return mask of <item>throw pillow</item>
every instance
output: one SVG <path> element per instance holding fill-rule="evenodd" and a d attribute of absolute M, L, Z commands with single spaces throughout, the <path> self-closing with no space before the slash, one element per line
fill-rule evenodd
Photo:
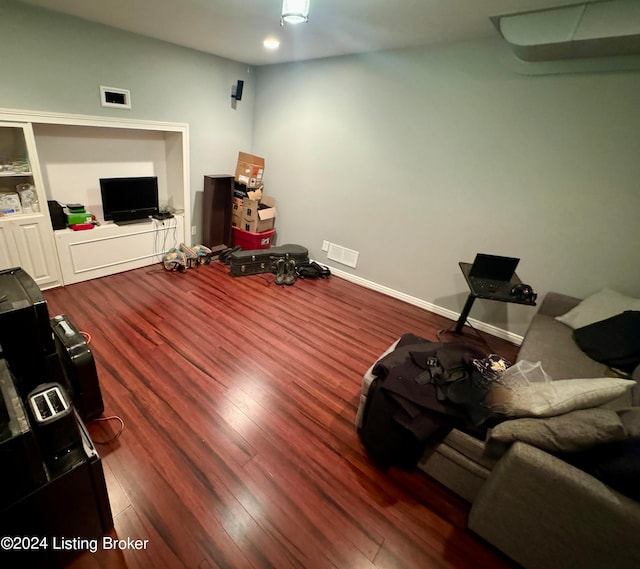
<path fill-rule="evenodd" d="M 556 320 L 569 326 L 574 329 L 582 327 L 605 319 L 616 315 L 628 310 L 640 310 L 640 299 L 631 298 L 608 288 L 605 288 L 585 299 L 579 304 L 568 312 L 563 315 L 556 317 Z"/>
<path fill-rule="evenodd" d="M 548 452 L 573 452 L 582 450 L 601 443 L 623 440 L 627 436 L 621 419 L 615 411 L 603 408 L 594 408 L 574 411 L 562 415 L 546 418 L 524 418 L 505 421 L 495 426 L 488 432 L 487 441 L 487 449 L 494 446 L 494 442 L 509 444 L 515 441 L 522 441 Z"/>
<path fill-rule="evenodd" d="M 618 369 L 631 373 L 640 363 L 640 311 L 629 311 L 617 315 L 574 330 L 573 337 L 578 347 L 592 359 Z"/>
<path fill-rule="evenodd" d="M 571 379 L 533 383 L 517 388 L 511 388 L 503 386 L 498 382 L 493 384 L 487 394 L 485 405 L 493 411 L 511 417 L 548 417 L 570 412 L 570 411 L 595 407 L 606 403 L 620 396 L 635 385 L 636 381 L 617 378 L 601 378 Z"/>

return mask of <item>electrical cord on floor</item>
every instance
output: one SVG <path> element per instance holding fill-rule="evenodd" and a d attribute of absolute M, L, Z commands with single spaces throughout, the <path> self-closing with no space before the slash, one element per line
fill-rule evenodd
<path fill-rule="evenodd" d="M 451 323 L 447 328 L 443 329 L 439 329 L 436 334 L 436 337 L 439 342 L 444 342 L 443 338 L 442 337 L 446 334 L 450 332 L 452 327 L 453 327 L 454 323 Z"/>
<path fill-rule="evenodd" d="M 98 422 L 104 422 L 109 421 L 116 420 L 120 423 L 120 427 L 114 436 L 104 441 L 99 441 L 92 437 L 92 441 L 96 444 L 105 445 L 109 444 L 118 438 L 122 433 L 125 427 L 124 421 L 118 416 L 114 415 L 113 416 L 103 417 L 98 418 L 91 421 L 91 423 Z"/>
<path fill-rule="evenodd" d="M 147 275 L 159 273 L 164 273 L 162 274 L 169 272 L 162 266 L 159 268 L 153 268 L 147 271 L 146 272 Z"/>
<path fill-rule="evenodd" d="M 496 353 L 495 349 L 491 345 L 483 335 L 467 320 L 466 323 L 488 349 L 490 353 Z M 442 337 L 445 334 L 451 331 L 451 328 L 457 323 L 453 322 L 445 329 L 439 329 L 436 335 L 439 342 L 443 342 Z"/>
<path fill-rule="evenodd" d="M 115 440 L 120 436 L 123 431 L 125 427 L 124 421 L 118 416 L 112 415 L 114 416 L 103 417 L 92 420 L 91 422 L 104 422 L 109 421 L 116 420 L 120 423 L 120 427 L 116 434 L 111 438 L 104 441 L 97 441 L 92 436 L 92 441 L 96 444 L 100 444 L 104 445 L 109 444 Z M 91 335 L 87 332 L 79 331 L 84 338 L 87 344 L 90 344 L 91 340 Z"/>

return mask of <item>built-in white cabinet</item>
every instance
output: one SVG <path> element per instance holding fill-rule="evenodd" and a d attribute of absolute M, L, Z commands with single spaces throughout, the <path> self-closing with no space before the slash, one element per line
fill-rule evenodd
<path fill-rule="evenodd" d="M 181 214 L 169 219 L 159 220 L 154 219 L 147 222 L 120 226 L 111 223 L 98 226 L 88 231 L 75 231 L 68 229 L 55 231 L 55 236 L 63 283 L 70 284 L 90 279 L 109 275 L 161 262 L 167 250 L 181 243 L 184 230 L 184 220 Z"/>
<path fill-rule="evenodd" d="M 38 204 L 19 212 L 0 215 L 0 269 L 21 266 L 43 288 L 68 284 L 160 262 L 164 252 L 181 243 L 189 244 L 191 236 L 191 200 L 189 184 L 188 124 L 183 124 L 5 109 L 0 109 L 0 188 L 15 192 L 19 184 L 31 184 L 35 189 Z M 81 203 L 100 220 L 102 215 L 99 181 L 101 177 L 136 176 L 153 175 L 158 177 L 160 206 L 177 212 L 172 220 L 154 221 L 142 226 L 120 227 L 108 222 L 86 231 L 53 230 L 47 200 L 55 200 L 62 204 Z"/>
<path fill-rule="evenodd" d="M 28 123 L 0 122 L 0 269 L 22 266 L 42 289 L 59 285 L 60 281 L 58 260 L 53 238 L 53 232 L 48 211 L 46 194 L 40 171 L 32 125 Z"/>

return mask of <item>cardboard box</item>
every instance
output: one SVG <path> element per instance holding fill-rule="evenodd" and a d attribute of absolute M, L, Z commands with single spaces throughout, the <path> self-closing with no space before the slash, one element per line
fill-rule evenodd
<path fill-rule="evenodd" d="M 255 189 L 261 187 L 263 184 L 262 180 L 264 171 L 265 162 L 264 158 L 258 157 L 247 153 L 239 152 L 235 175 L 235 180 L 239 183 L 245 185 L 249 189 Z"/>
<path fill-rule="evenodd" d="M 242 230 L 254 233 L 257 233 L 270 230 L 274 228 L 277 212 L 275 206 L 275 199 L 269 196 L 261 195 L 261 199 L 255 199 L 255 194 L 251 197 L 243 198 L 242 217 L 241 222 L 239 226 Z"/>
<path fill-rule="evenodd" d="M 235 197 L 232 200 L 231 222 L 232 226 L 240 227 L 242 220 L 243 200 Z"/>
<path fill-rule="evenodd" d="M 247 196 L 241 200 L 241 207 L 240 218 L 252 221 L 257 220 L 257 212 L 259 208 L 260 202 L 263 197 L 261 189 L 247 192 Z"/>

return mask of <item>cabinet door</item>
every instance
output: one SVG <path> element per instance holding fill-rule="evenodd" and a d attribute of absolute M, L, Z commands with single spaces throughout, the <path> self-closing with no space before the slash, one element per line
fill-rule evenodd
<path fill-rule="evenodd" d="M 0 224 L 0 269 L 12 268 L 20 266 L 20 261 L 17 250 L 13 229 L 7 224 Z"/>
<path fill-rule="evenodd" d="M 50 229 L 47 225 L 47 219 L 42 218 L 20 219 L 12 220 L 10 224 L 19 258 L 19 264 L 32 278 L 42 288 L 59 284 L 58 272 L 58 262 L 54 244 L 51 240 L 49 235 Z"/>

